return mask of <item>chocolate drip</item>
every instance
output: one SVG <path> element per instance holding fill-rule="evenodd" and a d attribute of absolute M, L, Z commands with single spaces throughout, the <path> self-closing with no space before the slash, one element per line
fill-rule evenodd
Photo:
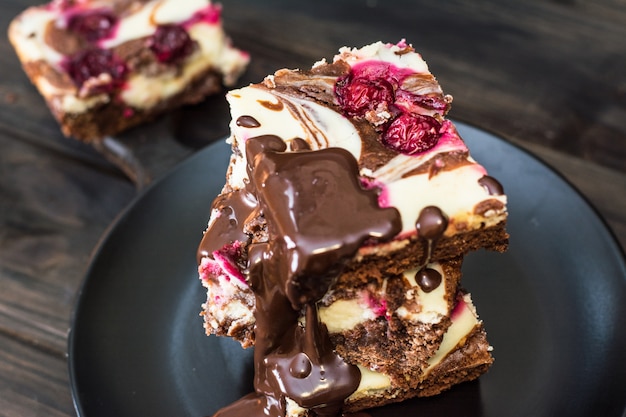
<path fill-rule="evenodd" d="M 258 203 L 259 214 L 266 218 L 269 240 L 262 242 L 250 242 L 248 246 L 248 280 L 255 295 L 255 392 L 215 414 L 221 417 L 280 417 L 286 414 L 286 396 L 303 407 L 314 409 L 317 416 L 338 416 L 344 401 L 359 386 L 360 374 L 357 367 L 346 363 L 335 353 L 326 328 L 318 319 L 317 302 L 324 296 L 361 245 L 367 240 L 389 240 L 402 230 L 399 214 L 395 208 L 379 208 L 377 200 L 377 190 L 363 190 L 358 179 L 358 165 L 350 153 L 338 147 L 314 151 L 303 149 L 303 140 L 291 147 L 296 152 L 287 152 L 287 145 L 277 136 L 260 136 L 246 141 L 250 192 Z M 244 229 L 240 229 L 241 218 L 231 228 L 220 226 L 224 233 L 208 231 L 205 240 L 217 235 L 216 242 L 203 244 L 206 250 L 230 239 L 223 239 L 224 235 L 236 236 Z M 304 327 L 298 320 L 302 308 L 307 312 Z M 225 199 L 237 199 L 242 196 L 231 192 Z M 240 206 L 229 202 L 225 207 Z"/>
<path fill-rule="evenodd" d="M 416 223 L 416 228 L 418 232 L 418 236 L 429 241 L 436 241 L 442 237 L 448 225 L 448 220 L 444 213 L 437 206 L 427 206 L 421 210 Z"/>
<path fill-rule="evenodd" d="M 442 277 L 440 273 L 435 269 L 429 268 L 424 267 L 417 272 L 415 278 L 417 283 L 424 292 L 428 293 L 436 289 L 440 285 L 442 281 Z"/>
<path fill-rule="evenodd" d="M 360 381 L 360 372 L 355 366 L 347 364 L 334 351 L 326 328 L 320 323 L 317 314 L 317 307 L 312 303 L 306 306 L 306 320 L 304 329 L 295 322 L 286 334 L 278 348 L 263 355 L 263 362 L 264 374 L 257 376 L 257 391 L 261 388 L 267 394 L 273 395 L 281 392 L 304 408 L 324 408 L 323 415 L 333 416 L 339 414 L 345 398 L 355 391 Z"/>
<path fill-rule="evenodd" d="M 486 175 L 478 180 L 479 184 L 485 188 L 490 195 L 503 195 L 504 191 L 502 185 L 494 178 L 490 176 Z"/>
<path fill-rule="evenodd" d="M 366 239 L 390 239 L 401 229 L 399 214 L 395 208 L 380 209 L 378 205 L 377 190 L 365 190 L 360 186 L 357 162 L 349 152 L 340 148 L 331 148 L 314 151 L 286 152 L 286 143 L 274 136 L 263 136 L 247 142 L 247 159 L 250 166 L 250 179 L 268 224 L 272 245 L 270 249 L 273 256 L 271 262 L 284 279 L 283 285 L 294 308 L 299 309 L 305 305 L 322 297 L 343 268 L 344 263 L 351 259 Z"/>
<path fill-rule="evenodd" d="M 236 125 L 239 126 L 249 128 L 256 128 L 261 126 L 260 122 L 258 120 L 251 116 L 247 115 L 243 115 L 239 117 L 238 117 L 236 121 Z"/>
<path fill-rule="evenodd" d="M 199 246 L 197 255 L 199 263 L 202 257 L 212 256 L 213 252 L 223 249 L 225 245 L 230 245 L 238 241 L 243 243 L 247 243 L 249 238 L 244 229 L 247 220 L 256 216 L 257 206 L 257 202 L 254 196 L 245 190 L 237 190 L 230 193 L 218 196 L 214 201 L 212 206 L 213 210 L 218 210 L 219 214 L 205 233 Z"/>
<path fill-rule="evenodd" d="M 421 210 L 416 223 L 416 227 L 419 238 L 425 241 L 425 252 L 418 271 L 416 275 L 416 281 L 423 291 L 429 292 L 435 289 L 441 282 L 441 275 L 436 271 L 427 267 L 437 242 L 443 235 L 448 225 L 448 218 L 437 206 L 427 206 Z"/>

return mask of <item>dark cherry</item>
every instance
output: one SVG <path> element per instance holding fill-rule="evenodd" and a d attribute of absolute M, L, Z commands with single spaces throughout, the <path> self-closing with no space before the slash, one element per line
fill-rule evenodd
<path fill-rule="evenodd" d="M 148 42 L 150 48 L 156 56 L 159 61 L 165 63 L 174 63 L 180 61 L 192 53 L 193 49 L 193 43 L 188 33 L 183 27 L 176 25 L 160 25 Z"/>
<path fill-rule="evenodd" d="M 66 64 L 68 74 L 77 86 L 81 87 L 88 79 L 99 76 L 102 74 L 107 74 L 112 78 L 108 84 L 99 85 L 97 88 L 99 92 L 109 92 L 122 84 L 125 78 L 127 71 L 126 65 L 109 50 L 97 49 L 90 49 L 81 52 L 73 56 Z"/>
<path fill-rule="evenodd" d="M 432 117 L 423 115 L 404 113 L 392 121 L 383 135 L 382 140 L 385 145 L 399 152 L 409 155 L 417 154 L 428 150 L 435 146 L 439 140 L 441 124 L 437 120 Z"/>
<path fill-rule="evenodd" d="M 68 18 L 67 24 L 68 30 L 83 36 L 87 41 L 94 42 L 110 35 L 117 22 L 117 18 L 113 15 L 111 11 L 99 9 L 101 10 L 89 10 L 71 14 Z"/>
<path fill-rule="evenodd" d="M 390 82 L 382 78 L 354 77 L 350 75 L 339 80 L 336 85 L 335 91 L 339 103 L 345 113 L 350 116 L 363 116 L 367 111 L 375 109 L 380 104 L 384 102 L 390 105 L 394 100 L 394 88 Z"/>

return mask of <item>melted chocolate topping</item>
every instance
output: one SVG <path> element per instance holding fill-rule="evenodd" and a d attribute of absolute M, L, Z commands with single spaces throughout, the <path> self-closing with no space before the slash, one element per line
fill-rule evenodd
<path fill-rule="evenodd" d="M 260 127 L 261 125 L 259 121 L 253 117 L 248 115 L 243 115 L 236 119 L 236 125 L 239 126 L 249 128 L 253 128 Z"/>
<path fill-rule="evenodd" d="M 440 285 L 442 281 L 442 277 L 440 273 L 436 270 L 431 268 L 421 268 L 416 274 L 415 279 L 420 288 L 425 292 L 428 293 L 436 289 Z"/>
<path fill-rule="evenodd" d="M 295 137 L 289 144 L 290 150 L 293 152 L 305 150 L 310 150 L 310 146 L 309 145 L 304 139 Z"/>
<path fill-rule="evenodd" d="M 479 184 L 482 186 L 488 191 L 489 195 L 503 195 L 504 191 L 502 185 L 494 178 L 490 176 L 486 175 L 478 180 Z"/>
<path fill-rule="evenodd" d="M 200 244 L 197 255 L 199 262 L 202 257 L 212 256 L 215 251 L 221 250 L 224 246 L 233 244 L 238 241 L 243 243 L 247 243 L 249 238 L 244 229 L 247 220 L 257 215 L 257 202 L 254 195 L 244 190 L 237 190 L 230 193 L 218 196 L 213 203 L 212 208 L 219 211 L 219 215 L 216 219 L 206 231 Z"/>
<path fill-rule="evenodd" d="M 200 252 L 209 256 L 222 245 L 247 238 L 245 224 L 252 215 L 265 217 L 269 239 L 265 241 L 248 241 L 248 280 L 255 295 L 255 392 L 218 412 L 215 416 L 234 417 L 280 417 L 286 414 L 286 396 L 303 407 L 314 409 L 318 416 L 338 416 L 344 401 L 357 388 L 361 374 L 357 367 L 346 363 L 335 353 L 326 328 L 318 318 L 317 303 L 327 292 L 361 245 L 368 240 L 389 240 L 402 230 L 399 214 L 395 208 L 379 208 L 377 201 L 377 190 L 361 188 L 357 163 L 350 153 L 338 147 L 313 151 L 303 148 L 304 141 L 299 141 L 287 153 L 287 145 L 277 136 L 259 136 L 245 142 L 250 182 L 248 189 L 227 194 L 213 205 L 223 213 L 212 223 L 202 242 Z M 302 308 L 307 316 L 303 327 L 298 320 Z"/>
<path fill-rule="evenodd" d="M 416 228 L 420 237 L 429 241 L 435 241 L 442 237 L 448 225 L 448 219 L 438 207 L 434 206 L 427 206 L 421 210 L 416 223 Z"/>
<path fill-rule="evenodd" d="M 416 223 L 416 228 L 420 239 L 425 240 L 426 246 L 424 257 L 421 261 L 421 266 L 415 277 L 418 284 L 424 292 L 430 292 L 440 285 L 442 278 L 440 274 L 435 270 L 426 267 L 429 263 L 437 241 L 442 237 L 448 225 L 448 218 L 437 206 L 427 206 L 421 210 Z"/>
<path fill-rule="evenodd" d="M 283 286 L 294 308 L 299 309 L 309 302 L 316 301 L 324 295 L 347 261 L 352 258 L 366 239 L 389 239 L 400 230 L 399 214 L 395 208 L 383 209 L 378 207 L 377 190 L 363 190 L 358 179 L 359 173 L 357 163 L 350 153 L 340 148 L 332 148 L 315 151 L 285 152 L 286 144 L 277 137 L 265 136 L 247 142 L 247 159 L 250 166 L 250 181 L 255 190 L 271 236 L 272 262 L 284 278 Z"/>

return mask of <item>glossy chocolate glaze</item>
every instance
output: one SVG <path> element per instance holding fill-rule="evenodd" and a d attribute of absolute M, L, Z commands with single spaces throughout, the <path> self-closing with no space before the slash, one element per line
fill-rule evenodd
<path fill-rule="evenodd" d="M 494 178 L 490 176 L 486 175 L 478 180 L 479 184 L 485 188 L 488 191 L 489 195 L 503 195 L 504 191 L 503 186 Z"/>
<path fill-rule="evenodd" d="M 420 212 L 416 223 L 416 227 L 418 234 L 418 238 L 425 241 L 427 249 L 424 257 L 420 263 L 421 266 L 415 276 L 416 281 L 420 287 L 425 292 L 430 292 L 437 288 L 442 282 L 442 278 L 438 271 L 427 267 L 427 265 L 430 261 L 435 246 L 437 242 L 443 235 L 448 225 L 448 218 L 437 206 L 426 206 Z"/>
<path fill-rule="evenodd" d="M 260 127 L 261 126 L 260 122 L 253 117 L 248 115 L 243 115 L 245 116 L 241 116 L 236 120 L 236 124 L 239 126 L 250 128 Z"/>
<path fill-rule="evenodd" d="M 204 235 L 197 254 L 199 263 L 202 257 L 211 256 L 215 251 L 222 250 L 225 246 L 233 244 L 235 242 L 247 243 L 249 236 L 244 230 L 247 219 L 258 216 L 258 204 L 254 195 L 244 190 L 236 190 L 229 193 L 218 196 L 214 201 L 211 208 L 219 212 L 217 219 L 206 231 Z"/>
<path fill-rule="evenodd" d="M 429 248 L 432 249 L 432 247 L 443 235 L 448 225 L 448 218 L 441 210 L 441 209 L 435 206 L 426 206 L 420 212 L 416 224 L 416 228 L 418 233 L 418 237 L 425 240 L 429 243 Z M 427 263 L 430 259 L 426 259 L 421 263 Z M 430 258 L 430 252 L 427 257 Z"/>
<path fill-rule="evenodd" d="M 246 190 L 235 191 L 217 199 L 214 208 L 220 209 L 220 214 L 206 232 L 199 253 L 202 257 L 240 241 L 247 245 L 247 279 L 255 295 L 255 392 L 218 412 L 216 416 L 233 417 L 285 416 L 287 397 L 320 416 L 339 416 L 345 399 L 359 386 L 360 373 L 357 367 L 346 363 L 335 353 L 326 328 L 318 318 L 317 303 L 327 292 L 361 245 L 368 241 L 380 241 L 392 239 L 402 229 L 399 214 L 395 208 L 379 208 L 377 190 L 361 188 L 357 162 L 350 153 L 340 148 L 331 148 L 314 151 L 307 149 L 304 141 L 296 140 L 289 153 L 285 142 L 276 136 L 260 136 L 246 141 L 249 183 Z M 258 216 L 265 217 L 268 239 L 255 241 L 246 232 L 246 220 Z M 302 309 L 305 313 L 304 326 L 298 320 Z"/>
<path fill-rule="evenodd" d="M 416 273 L 415 280 L 419 286 L 424 292 L 428 293 L 434 290 L 440 285 L 442 281 L 442 277 L 440 273 L 435 269 L 423 267 Z"/>
<path fill-rule="evenodd" d="M 298 309 L 323 296 L 346 262 L 352 258 L 360 246 L 368 239 L 390 239 L 400 230 L 399 215 L 395 208 L 379 209 L 377 190 L 362 190 L 357 163 L 349 152 L 339 148 L 331 148 L 314 151 L 286 152 L 286 144 L 276 137 L 268 136 L 247 142 L 247 159 L 250 166 L 250 183 L 254 188 L 268 225 L 274 266 L 285 278 L 286 293 L 294 308 Z"/>

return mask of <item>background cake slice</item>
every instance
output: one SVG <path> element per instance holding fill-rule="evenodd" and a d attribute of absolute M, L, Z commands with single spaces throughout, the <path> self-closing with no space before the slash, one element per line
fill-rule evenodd
<path fill-rule="evenodd" d="M 232 47 L 221 26 L 220 7 L 207 0 L 158 0 L 144 1 L 112 0 L 55 0 L 48 4 L 27 9 L 11 22 L 8 34 L 25 71 L 44 99 L 66 135 L 86 141 L 97 140 L 153 118 L 157 115 L 185 104 L 195 103 L 222 90 L 222 83 L 231 87 L 248 63 L 248 55 Z"/>
<path fill-rule="evenodd" d="M 403 41 L 395 45 L 378 43 L 358 49 L 342 48 L 332 62 L 320 61 L 307 71 L 280 70 L 260 83 L 230 92 L 232 155 L 223 192 L 214 201 L 208 227 L 198 251 L 200 278 L 208 293 L 203 309 L 206 333 L 235 337 L 246 347 L 261 344 L 264 351 L 268 350 L 267 288 L 288 299 L 293 309 L 285 308 L 282 314 L 298 318 L 301 329 L 306 329 L 312 317 L 320 321 L 335 354 L 360 371 L 360 385 L 343 399 L 344 408 L 352 411 L 418 396 L 434 395 L 457 383 L 473 379 L 486 371 L 492 362 L 491 349 L 468 293 L 460 286 L 463 255 L 480 248 L 502 251 L 508 247 L 506 197 L 502 188 L 472 157 L 451 121 L 445 118 L 453 98 L 444 94 L 419 54 Z M 359 218 L 362 202 L 346 211 L 352 192 L 368 194 L 380 212 L 361 224 L 367 232 L 351 252 L 345 250 L 344 238 L 354 246 L 353 235 L 335 236 Z M 340 175 L 317 160 L 326 159 L 330 167 L 339 156 L 349 161 L 358 190 L 338 192 Z M 305 415 L 312 404 L 282 391 L 286 415 Z M 378 219 L 393 213 L 393 228 L 382 233 Z M 256 377 L 257 393 L 266 393 L 266 384 Z M 259 278 L 289 276 L 272 284 Z M 307 304 L 297 300 L 311 288 L 317 296 L 306 295 Z M 316 236 L 320 227 L 336 240 Z M 307 268 L 313 268 L 322 284 L 316 282 Z M 280 346 L 276 340 L 268 345 Z"/>

